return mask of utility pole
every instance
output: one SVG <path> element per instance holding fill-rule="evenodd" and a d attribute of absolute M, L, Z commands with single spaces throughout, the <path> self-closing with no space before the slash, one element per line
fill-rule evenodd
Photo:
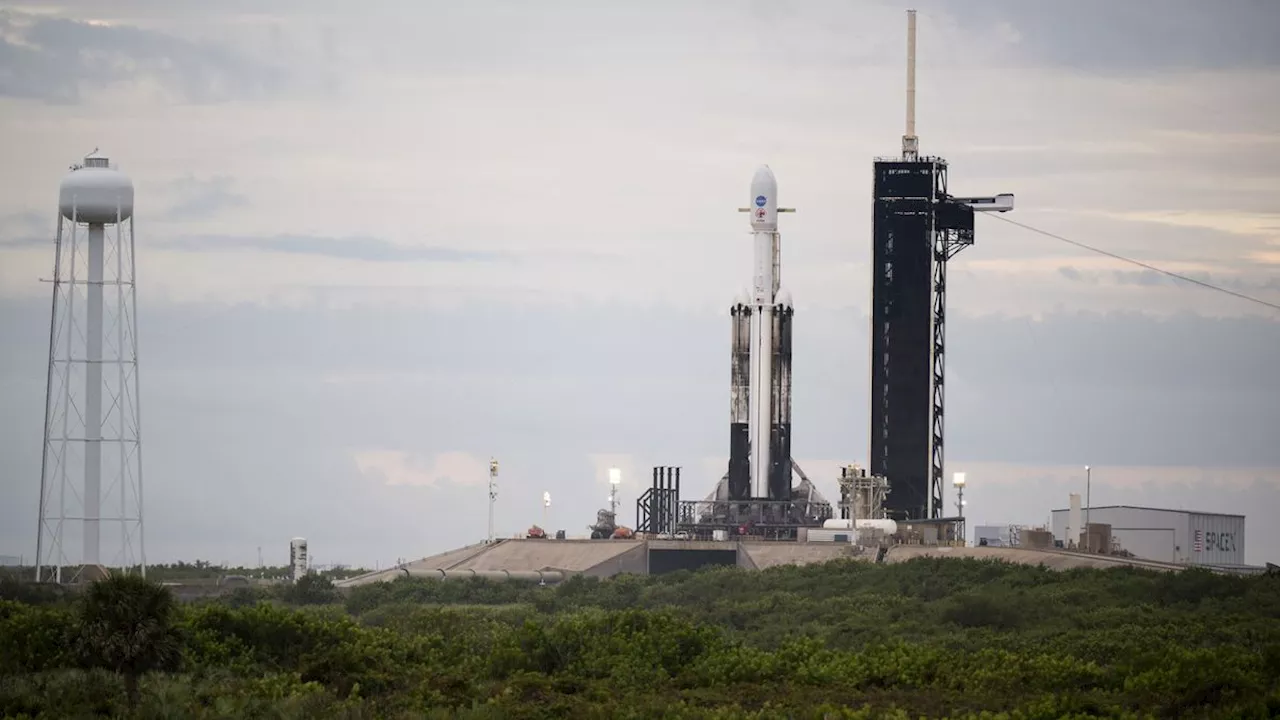
<path fill-rule="evenodd" d="M 487 544 L 491 544 L 495 542 L 494 529 L 494 511 L 497 495 L 497 487 L 496 485 L 499 467 L 498 460 L 491 458 L 489 466 L 489 483 L 488 487 L 489 497 L 488 531 L 487 538 Z"/>
<path fill-rule="evenodd" d="M 964 507 L 963 492 L 966 482 L 966 474 L 963 472 L 956 472 L 953 476 L 953 485 L 956 489 L 958 494 L 956 503 L 957 511 L 957 515 L 960 519 L 962 541 L 966 540 L 967 534 L 966 522 L 964 522 L 965 512 Z"/>
<path fill-rule="evenodd" d="M 1086 475 L 1086 496 L 1085 517 L 1084 519 L 1085 527 L 1086 547 L 1091 546 L 1089 528 L 1089 510 L 1091 503 L 1091 466 L 1085 465 Z"/>

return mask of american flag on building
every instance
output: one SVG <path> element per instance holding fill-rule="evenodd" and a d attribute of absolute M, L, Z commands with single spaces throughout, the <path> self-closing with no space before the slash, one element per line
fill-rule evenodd
<path fill-rule="evenodd" d="M 1194 533 L 1193 551 L 1198 553 L 1203 551 L 1203 531 L 1197 529 Z"/>

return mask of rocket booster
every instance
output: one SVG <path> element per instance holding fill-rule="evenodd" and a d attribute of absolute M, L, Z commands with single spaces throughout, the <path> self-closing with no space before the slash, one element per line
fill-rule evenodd
<path fill-rule="evenodd" d="M 740 296 L 731 309 L 732 330 L 731 393 L 731 439 L 729 477 L 729 495 L 731 499 L 789 499 L 791 472 L 790 443 L 791 335 L 792 306 L 788 293 L 780 291 L 780 238 L 778 232 L 777 182 L 768 166 L 762 166 L 756 172 L 751 182 L 749 211 L 753 240 L 753 283 L 750 291 Z"/>

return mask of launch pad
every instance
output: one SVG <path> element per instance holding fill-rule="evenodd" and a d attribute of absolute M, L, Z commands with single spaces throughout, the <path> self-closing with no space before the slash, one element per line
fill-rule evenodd
<path fill-rule="evenodd" d="M 908 10 L 906 121 L 901 157 L 875 160 L 873 209 L 869 476 L 855 465 L 842 470 L 840 521 L 912 521 L 929 525 L 943 521 L 944 426 L 947 264 L 957 253 L 974 243 L 974 213 L 1013 210 L 1013 194 L 960 198 L 949 193 L 947 160 L 921 155 L 915 129 L 915 66 L 916 16 Z M 753 243 L 753 286 L 731 305 L 730 438 L 729 470 L 703 501 L 681 501 L 678 470 L 655 468 L 654 486 L 637 502 L 637 531 L 686 534 L 697 537 L 758 536 L 781 539 L 798 538 L 800 528 L 821 527 L 834 517 L 831 508 L 791 457 L 792 327 L 795 311 L 789 292 L 780 290 L 781 250 L 778 215 L 793 210 L 778 207 L 777 182 L 768 165 L 758 168 L 752 180 L 748 207 Z"/>

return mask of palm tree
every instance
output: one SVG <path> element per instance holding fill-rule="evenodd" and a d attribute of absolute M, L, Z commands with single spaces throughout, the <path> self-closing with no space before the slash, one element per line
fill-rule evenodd
<path fill-rule="evenodd" d="M 176 668 L 180 655 L 179 635 L 173 621 L 176 602 L 167 588 L 136 575 L 119 575 L 95 582 L 85 591 L 80 610 L 78 639 L 83 658 L 92 666 L 111 670 L 123 676 L 130 712 L 136 710 L 139 697 L 138 680 L 146 672 Z"/>

